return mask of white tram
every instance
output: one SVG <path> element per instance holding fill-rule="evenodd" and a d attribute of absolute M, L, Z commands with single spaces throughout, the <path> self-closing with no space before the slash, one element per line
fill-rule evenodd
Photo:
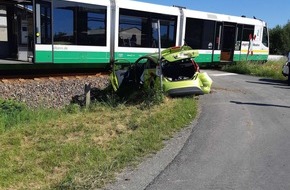
<path fill-rule="evenodd" d="M 151 25 L 159 19 L 161 26 L 161 45 L 163 49 L 173 46 L 180 46 L 185 43 L 195 49 L 199 50 L 199 56 L 195 59 L 200 65 L 217 64 L 236 61 L 251 60 L 266 61 L 269 53 L 269 42 L 267 25 L 264 21 L 257 19 L 204 12 L 186 9 L 186 8 L 166 6 L 129 0 L 31 0 L 0 0 L 0 65 L 10 62 L 17 64 L 29 63 L 35 65 L 64 66 L 78 65 L 79 68 L 91 66 L 101 68 L 108 65 L 117 59 L 126 59 L 132 62 L 144 54 L 156 52 L 158 48 L 157 34 Z"/>

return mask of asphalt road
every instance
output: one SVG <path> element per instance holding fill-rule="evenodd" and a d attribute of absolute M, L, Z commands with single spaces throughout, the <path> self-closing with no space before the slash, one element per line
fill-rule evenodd
<path fill-rule="evenodd" d="M 200 96 L 201 112 L 199 119 L 195 123 L 174 139 L 172 143 L 153 158 L 140 165 L 136 171 L 127 172 L 117 184 L 110 189 L 182 190 L 209 189 L 260 190 L 290 190 L 290 86 L 280 81 L 242 75 L 231 74 L 218 71 L 207 71 L 214 82 L 211 94 Z M 177 150 L 176 154 L 172 153 Z"/>

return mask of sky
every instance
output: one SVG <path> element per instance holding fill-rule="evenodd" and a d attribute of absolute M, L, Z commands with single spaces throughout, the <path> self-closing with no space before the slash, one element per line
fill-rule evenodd
<path fill-rule="evenodd" d="M 139 1 L 150 3 L 165 5 L 169 6 L 176 5 L 184 7 L 188 9 L 208 12 L 224 14 L 236 16 L 246 15 L 244 16 L 252 18 L 254 16 L 267 22 L 269 28 L 273 28 L 278 25 L 282 26 L 286 25 L 289 20 L 290 22 L 290 0 L 206 0 L 201 0 L 197 1 L 191 0 L 134 0 Z"/>

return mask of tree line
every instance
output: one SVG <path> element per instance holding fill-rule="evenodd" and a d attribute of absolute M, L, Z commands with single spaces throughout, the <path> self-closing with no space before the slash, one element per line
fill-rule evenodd
<path fill-rule="evenodd" d="M 269 30 L 270 46 L 270 54 L 281 55 L 286 55 L 289 51 L 290 53 L 290 21 L 289 19 L 287 24 L 283 26 L 277 25 L 276 27 Z"/>

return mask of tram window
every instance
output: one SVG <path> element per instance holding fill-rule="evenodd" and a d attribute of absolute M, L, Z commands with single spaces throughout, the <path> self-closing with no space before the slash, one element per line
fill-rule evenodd
<path fill-rule="evenodd" d="M 57 1 L 55 1 L 54 6 L 55 4 L 54 11 L 54 43 L 57 44 L 61 44 L 65 45 L 72 44 L 77 44 L 75 43 L 74 24 L 74 14 L 73 10 L 74 4 L 72 3 Z"/>
<path fill-rule="evenodd" d="M 245 41 L 249 41 L 252 36 L 253 38 L 254 30 L 254 26 L 248 25 L 244 25 L 243 33 L 243 37 L 242 40 Z"/>
<path fill-rule="evenodd" d="M 50 3 L 41 2 L 43 3 L 41 5 L 40 3 L 41 20 L 40 18 L 41 26 L 40 32 L 41 38 L 41 43 L 44 44 L 51 44 L 52 40 L 51 35 L 51 7 Z"/>
<path fill-rule="evenodd" d="M 7 27 L 6 11 L 6 7 L 2 6 L 0 6 L 0 41 L 5 42 L 9 41 L 8 40 Z"/>
<path fill-rule="evenodd" d="M 212 21 L 204 20 L 203 29 L 202 47 L 202 49 L 211 49 L 213 48 L 214 36 L 214 29 L 215 25 L 214 21 Z"/>
<path fill-rule="evenodd" d="M 149 42 L 148 44 L 142 43 L 142 39 L 149 39 L 148 34 L 145 29 L 149 24 L 149 22 L 147 18 L 138 17 L 134 16 L 120 15 L 119 32 L 119 46 L 124 47 L 132 47 L 130 46 L 138 47 L 136 46 L 143 47 L 149 47 Z"/>
<path fill-rule="evenodd" d="M 174 21 L 164 20 L 160 20 L 160 29 L 161 43 L 161 47 L 169 47 L 174 46 L 175 42 L 175 23 Z M 153 32 L 153 41 L 154 43 L 158 43 L 158 36 L 157 32 Z M 158 21 L 154 19 L 153 22 L 157 22 Z"/>
<path fill-rule="evenodd" d="M 187 18 L 186 21 L 186 28 L 185 39 L 186 43 L 194 49 L 201 49 L 201 45 L 203 26 L 203 21 L 199 19 L 195 19 Z"/>
<path fill-rule="evenodd" d="M 77 29 L 77 44 L 80 45 L 90 45 L 105 46 L 106 44 L 106 9 L 99 8 L 90 6 L 86 6 L 81 8 L 79 8 L 77 19 L 78 26 Z"/>
<path fill-rule="evenodd" d="M 215 23 L 214 21 L 204 20 L 199 19 L 187 18 L 186 21 L 186 28 L 185 39 L 186 43 L 194 49 L 211 49 L 213 48 L 214 38 L 215 27 Z"/>
<path fill-rule="evenodd" d="M 214 49 L 216 50 L 220 50 L 221 48 L 222 31 L 222 24 L 221 22 L 217 22 L 216 24 L 215 35 L 215 40 L 214 38 L 215 42 L 215 46 Z"/>
<path fill-rule="evenodd" d="M 152 23 L 157 21 L 159 18 L 160 22 L 161 44 L 161 47 L 167 47 L 175 45 L 176 36 L 176 32 L 177 18 L 174 16 L 138 11 L 129 10 L 125 9 L 120 9 L 119 28 L 119 47 L 158 47 L 158 38 L 157 33 L 152 30 Z"/>
<path fill-rule="evenodd" d="M 238 24 L 237 29 L 237 33 L 235 46 L 235 50 L 237 51 L 241 50 L 241 46 L 242 34 L 242 25 Z"/>
<path fill-rule="evenodd" d="M 268 46 L 268 31 L 267 27 L 264 27 L 263 31 L 263 35 L 262 42 L 267 48 Z"/>
<path fill-rule="evenodd" d="M 54 42 L 57 44 L 87 45 L 96 46 L 106 46 L 106 8 L 102 6 L 87 5 L 80 3 L 64 2 L 60 2 L 56 1 L 54 11 Z"/>

